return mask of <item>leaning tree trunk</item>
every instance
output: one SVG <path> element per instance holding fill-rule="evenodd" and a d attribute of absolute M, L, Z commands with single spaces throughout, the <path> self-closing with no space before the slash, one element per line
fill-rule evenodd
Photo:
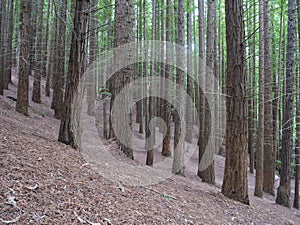
<path fill-rule="evenodd" d="M 290 196 L 291 174 L 291 157 L 293 145 L 293 127 L 294 105 L 294 63 L 295 41 L 295 32 L 296 24 L 295 13 L 296 9 L 295 0 L 288 0 L 288 44 L 286 64 L 286 72 L 285 76 L 286 78 L 286 82 L 283 106 L 284 108 L 283 116 L 283 120 L 282 131 L 283 129 L 282 138 L 282 148 L 281 159 L 282 163 L 280 177 L 280 184 L 277 190 L 277 194 L 276 203 L 282 205 L 286 207 L 290 207 L 290 202 L 289 200 Z"/>
<path fill-rule="evenodd" d="M 31 71 L 30 66 L 28 63 L 29 59 L 30 42 L 31 38 L 30 33 L 30 26 L 29 22 L 31 17 L 31 7 L 26 0 L 22 0 L 21 5 L 22 9 L 21 22 L 21 29 L 20 33 L 21 41 L 19 61 L 19 74 L 18 89 L 17 96 L 16 111 L 21 113 L 25 115 L 28 115 L 28 96 L 29 76 Z"/>
<path fill-rule="evenodd" d="M 60 127 L 59 136 L 58 140 L 77 149 L 80 148 L 81 140 L 81 129 L 80 116 L 82 103 L 81 99 L 82 89 L 82 85 L 81 80 L 83 76 L 85 69 L 86 57 L 87 43 L 88 29 L 90 0 L 77 0 L 74 5 L 75 5 L 75 14 L 73 22 L 73 27 L 71 47 L 72 51 L 70 52 L 69 67 L 68 71 L 65 95 L 62 114 L 61 119 Z"/>
<path fill-rule="evenodd" d="M 248 113 L 247 104 L 247 84 L 246 67 L 245 44 L 242 0 L 228 0 L 225 2 L 226 20 L 227 59 L 227 83 L 226 81 L 227 95 L 226 108 L 227 114 L 226 139 L 226 151 L 225 170 L 222 189 L 223 194 L 228 197 L 246 204 L 249 204 L 247 175 L 247 152 L 248 148 L 247 144 L 248 128 L 247 117 Z"/>

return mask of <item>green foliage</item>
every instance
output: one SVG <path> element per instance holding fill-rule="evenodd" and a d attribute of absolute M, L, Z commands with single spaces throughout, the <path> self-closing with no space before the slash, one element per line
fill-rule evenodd
<path fill-rule="evenodd" d="M 280 171 L 281 169 L 282 164 L 281 160 L 276 160 L 276 170 Z"/>
<path fill-rule="evenodd" d="M 39 116 L 45 117 L 45 112 L 44 111 L 40 111 L 39 114 Z"/>
<path fill-rule="evenodd" d="M 1 112 L 1 114 L 7 117 L 9 117 L 9 112 L 4 110 L 4 111 Z"/>

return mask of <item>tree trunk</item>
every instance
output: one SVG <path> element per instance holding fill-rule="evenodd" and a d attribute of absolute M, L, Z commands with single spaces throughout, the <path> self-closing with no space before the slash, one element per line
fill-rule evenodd
<path fill-rule="evenodd" d="M 245 204 L 249 204 L 247 173 L 247 143 L 248 130 L 247 117 L 248 113 L 247 102 L 247 80 L 245 64 L 246 60 L 245 53 L 245 43 L 243 17 L 243 8 L 242 0 L 228 0 L 225 2 L 226 20 L 227 59 L 227 96 L 226 106 L 227 116 L 226 139 L 226 154 L 224 178 L 222 189 L 222 193 L 229 198 L 239 201 Z"/>
<path fill-rule="evenodd" d="M 199 120 L 199 136 L 198 141 L 199 151 L 198 166 L 198 170 L 197 174 L 200 178 L 204 178 L 204 173 L 200 167 L 200 163 L 203 155 L 205 151 L 206 144 L 205 135 L 205 99 L 204 90 L 202 90 L 198 85 L 197 90 L 197 92 L 199 100 L 198 104 Z M 200 61 L 201 65 L 199 66 L 200 72 L 199 70 L 200 75 L 205 73 L 205 62 L 204 37 L 204 1 L 202 0 L 198 0 L 198 7 L 199 13 L 198 17 L 199 29 L 199 53 Z M 201 86 L 205 87 L 205 79 L 203 79 L 203 85 Z"/>
<path fill-rule="evenodd" d="M 264 0 L 263 8 L 264 44 L 264 151 L 263 174 L 263 190 L 269 194 L 274 195 L 275 163 L 275 156 L 273 146 L 273 127 L 272 104 L 272 82 L 271 59 L 271 49 L 270 26 L 270 13 L 269 0 Z"/>
<path fill-rule="evenodd" d="M 300 68 L 298 65 L 297 72 L 297 86 L 296 91 L 297 89 L 296 95 L 297 93 L 296 100 L 297 98 L 296 107 L 296 137 L 295 156 L 295 161 L 296 165 L 295 172 L 295 191 L 294 202 L 293 206 L 298 209 L 299 209 L 299 186 L 300 166 Z M 300 18 L 300 10 L 298 6 L 298 18 Z M 298 27 L 299 32 L 300 34 L 300 27 Z M 298 25 L 300 23 L 298 19 Z M 298 1 L 300 4 L 299 0 Z M 300 38 L 299 41 L 300 43 Z"/>
<path fill-rule="evenodd" d="M 48 7 L 47 11 L 46 28 L 45 44 L 44 47 L 44 58 L 42 72 L 42 77 L 46 77 L 46 85 L 45 90 L 47 98 L 48 97 L 50 96 L 50 74 L 48 69 L 46 68 L 49 68 L 48 62 L 50 57 L 48 55 L 48 42 L 50 29 L 49 28 L 49 22 L 51 7 L 51 0 L 48 0 L 48 2 L 47 7 Z M 51 51 L 51 48 L 50 49 Z"/>
<path fill-rule="evenodd" d="M 91 14 L 90 31 L 89 58 L 89 64 L 98 63 L 96 62 L 98 55 L 98 35 L 97 22 L 98 22 L 96 13 L 92 11 L 98 9 L 98 0 L 94 0 L 92 1 L 91 2 Z M 88 115 L 93 116 L 95 115 L 95 109 L 96 89 L 96 71 L 89 74 L 89 77 L 86 77 L 87 81 L 86 83 L 87 93 L 87 105 L 88 103 L 87 113 Z"/>
<path fill-rule="evenodd" d="M 37 59 L 34 63 L 35 67 L 35 71 L 34 78 L 33 86 L 32 101 L 37 103 L 41 103 L 41 76 L 43 60 L 43 54 L 42 50 L 43 50 L 42 46 L 43 46 L 42 40 L 43 32 L 43 18 L 44 4 L 44 0 L 42 0 L 40 1 L 39 12 L 38 20 L 37 43 Z"/>
<path fill-rule="evenodd" d="M 263 170 L 264 148 L 264 59 L 263 55 L 264 47 L 264 36 L 263 29 L 264 31 L 263 16 L 263 0 L 260 0 L 259 5 L 259 25 L 260 23 L 259 30 L 259 92 L 258 103 L 259 101 L 258 108 L 258 128 L 257 132 L 256 155 L 256 173 L 255 188 L 254 195 L 262 198 L 263 196 L 263 183 L 264 177 Z"/>
<path fill-rule="evenodd" d="M 180 110 L 175 113 L 175 119 L 174 142 L 174 152 L 172 168 L 172 172 L 177 174 L 184 175 L 184 168 L 185 138 L 185 109 L 184 111 L 185 103 L 184 105 L 185 100 L 180 93 L 180 89 L 176 87 L 176 98 L 180 105 L 176 108 Z M 177 26 L 176 40 L 176 44 L 182 46 L 185 44 L 184 39 L 184 8 L 185 10 L 184 0 L 178 0 Z M 183 64 L 185 55 L 184 57 L 180 52 L 176 51 L 176 66 L 177 64 L 176 73 L 176 82 L 179 87 L 184 87 L 184 72 L 180 69 L 178 67 Z"/>
<path fill-rule="evenodd" d="M 143 39 L 143 19 L 142 21 L 143 1 L 141 0 L 139 0 L 139 4 L 137 9 L 137 16 L 138 24 L 137 22 L 138 28 L 136 29 L 137 35 L 137 39 L 139 43 L 142 43 Z M 136 122 L 139 123 L 139 133 L 142 134 L 143 134 L 144 130 L 143 123 L 143 105 L 144 101 L 143 100 L 136 102 Z M 143 64 L 141 63 L 137 63 L 136 66 L 136 70 L 137 74 L 141 79 L 143 72 Z M 138 87 L 143 93 L 143 82 L 141 80 L 140 86 Z"/>
<path fill-rule="evenodd" d="M 65 95 L 62 114 L 61 119 L 60 127 L 59 136 L 58 140 L 61 142 L 71 146 L 76 149 L 80 149 L 81 139 L 81 125 L 80 118 L 82 102 L 81 99 L 82 91 L 82 85 L 81 80 L 83 76 L 85 69 L 86 57 L 88 29 L 89 15 L 87 12 L 89 12 L 90 2 L 89 0 L 78 0 L 74 3 L 75 7 L 75 13 L 73 25 L 72 39 L 71 46 L 72 51 L 70 52 L 69 65 L 66 87 Z"/>
<path fill-rule="evenodd" d="M 0 6 L 0 10 L 1 14 L 0 19 L 0 95 L 3 95 L 4 83 L 5 79 L 4 78 L 4 54 L 2 52 L 2 47 L 3 49 L 2 42 L 2 37 L 4 33 L 3 26 L 4 20 L 3 22 L 4 13 L 5 1 L 1 1 Z"/>
<path fill-rule="evenodd" d="M 54 116 L 56 119 L 60 119 L 62 115 L 63 95 L 65 68 L 65 48 L 66 26 L 66 12 L 67 0 L 60 0 L 59 9 L 59 13 L 58 28 L 56 40 L 57 40 L 56 53 L 57 57 L 55 57 L 54 72 L 53 79 L 54 77 L 53 96 L 52 107 L 54 110 Z"/>
<path fill-rule="evenodd" d="M 187 92 L 190 97 L 193 98 L 193 91 L 192 78 L 193 58 L 191 57 L 192 45 L 192 16 L 190 12 L 190 8 L 191 9 L 193 4 L 191 0 L 186 1 L 188 5 L 187 20 L 187 47 L 189 51 L 188 50 L 187 59 L 187 66 L 188 64 L 187 71 Z M 187 100 L 186 111 L 186 135 L 185 140 L 190 143 L 192 142 L 193 118 L 193 112 L 191 109 L 194 107 L 188 103 L 191 102 Z"/>
<path fill-rule="evenodd" d="M 38 4 L 38 0 L 32 0 L 27 4 L 31 4 L 31 18 L 30 23 L 31 21 L 31 26 L 30 30 L 31 34 L 30 53 L 30 57 L 29 59 L 31 70 L 35 72 L 35 68 L 34 67 L 36 59 L 36 37 L 37 39 L 36 32 L 37 24 Z M 30 75 L 32 75 L 31 73 Z"/>
<path fill-rule="evenodd" d="M 150 96 L 155 92 L 153 83 L 152 83 L 155 70 L 155 52 L 154 52 L 156 47 L 153 42 L 151 49 L 151 57 L 150 74 L 149 97 L 147 109 L 146 122 L 145 128 L 146 130 L 146 146 L 147 152 L 146 165 L 152 166 L 153 164 L 154 156 L 155 134 L 155 124 L 149 122 L 154 118 L 155 110 L 154 112 L 155 107 L 154 105 L 155 103 L 154 98 Z M 156 5 L 156 0 L 153 0 L 152 5 L 152 40 L 156 39 L 155 38 L 156 24 L 155 18 L 156 10 L 157 3 Z"/>
<path fill-rule="evenodd" d="M 286 82 L 284 98 L 284 103 L 283 122 L 282 131 L 283 129 L 282 138 L 282 144 L 281 163 L 280 184 L 277 190 L 277 194 L 276 203 L 282 205 L 286 207 L 290 207 L 289 196 L 290 198 L 291 172 L 291 157 L 293 145 L 293 127 L 294 105 L 294 60 L 295 44 L 295 40 L 296 14 L 295 13 L 296 9 L 295 0 L 288 0 L 288 44 L 286 64 L 286 75 L 285 73 Z"/>
<path fill-rule="evenodd" d="M 6 72 L 6 76 L 7 86 L 9 82 L 11 85 L 12 83 L 11 74 L 12 76 L 11 69 L 13 64 L 12 60 L 13 46 L 12 47 L 13 40 L 14 22 L 14 0 L 10 0 L 9 2 L 8 0 L 8 17 L 7 40 L 7 61 Z"/>
<path fill-rule="evenodd" d="M 215 41 L 216 35 L 215 31 L 216 23 L 216 0 L 209 0 L 208 2 L 207 27 L 210 27 L 207 30 L 206 42 L 207 46 L 206 59 L 206 64 L 208 71 L 207 71 L 209 75 L 214 76 L 215 68 Z M 215 107 L 211 107 L 211 112 L 210 109 L 209 104 L 213 104 L 215 106 L 215 102 L 211 102 L 205 101 L 204 108 L 205 106 L 204 124 L 205 128 L 204 129 L 204 136 L 205 140 L 208 140 L 210 135 L 214 137 L 215 127 L 214 123 L 211 118 L 214 118 Z M 202 181 L 211 184 L 215 184 L 214 160 L 213 159 L 208 168 L 201 172 L 201 175 Z M 203 149 L 207 149 L 210 153 L 212 155 L 211 158 L 214 159 L 213 155 L 215 151 L 215 143 L 211 143 L 205 142 L 208 144 L 203 146 Z M 211 83 L 205 82 L 205 87 L 208 90 L 214 90 L 214 82 Z M 209 79 L 213 81 L 215 79 Z M 215 99 L 214 97 L 211 99 Z M 202 156 L 200 159 L 201 160 Z"/>
<path fill-rule="evenodd" d="M 249 170 L 251 174 L 254 174 L 255 151 L 254 147 L 255 125 L 255 98 L 256 94 L 255 83 L 255 66 L 252 65 L 255 63 L 255 34 L 254 37 L 249 39 L 248 43 L 249 47 L 249 57 L 250 55 L 249 64 L 249 69 L 248 67 L 249 72 L 248 76 L 249 76 L 248 90 L 251 90 L 251 92 L 248 92 L 249 96 L 248 98 L 249 100 L 248 105 L 249 103 L 249 109 L 248 111 L 249 115 L 249 119 L 248 124 L 249 122 L 248 142 L 249 164 Z M 251 13 L 250 9 L 249 11 L 248 9 L 248 18 L 247 18 L 249 29 L 248 33 L 248 37 L 251 37 L 251 33 L 256 31 L 255 30 L 255 22 L 253 22 L 251 18 L 250 20 Z M 256 15 L 256 8 L 254 4 L 253 7 L 253 15 Z"/>
<path fill-rule="evenodd" d="M 2 55 L 0 65 L 1 70 L 0 71 L 2 77 L 3 75 L 3 83 L 2 85 L 4 89 L 8 89 L 8 82 L 6 74 L 7 64 L 8 60 L 6 56 L 7 54 L 7 42 L 6 40 L 8 35 L 7 33 L 8 29 L 7 31 L 8 25 L 7 27 L 8 19 L 7 1 L 3 0 L 2 3 L 2 9 L 1 16 L 2 18 L 0 38 L 0 54 Z"/>
<path fill-rule="evenodd" d="M 132 42 L 134 38 L 134 1 L 132 0 L 124 1 L 126 0 L 117 0 L 115 3 L 115 9 L 114 36 L 115 34 L 114 43 L 114 48 L 118 47 L 124 44 Z M 114 128 L 119 129 L 122 140 L 126 140 L 126 143 L 119 143 L 121 150 L 125 153 L 128 158 L 133 159 L 133 150 L 131 147 L 131 131 L 127 130 L 128 127 L 131 127 L 132 120 L 131 115 L 127 115 L 123 109 L 119 118 L 124 118 L 129 116 L 130 118 L 129 124 L 124 125 L 124 122 L 119 120 L 117 122 L 117 127 Z M 133 74 L 133 66 L 127 66 L 127 67 L 118 71 L 114 75 L 113 86 L 111 90 L 113 96 L 112 101 L 116 98 L 119 93 L 125 86 L 129 85 L 131 78 Z M 122 95 L 117 97 L 119 97 L 125 105 L 129 103 L 131 96 Z M 121 60 L 123 56 L 114 55 L 116 66 Z M 113 111 L 110 116 L 115 116 L 112 115 Z"/>
<path fill-rule="evenodd" d="M 164 111 L 164 117 L 166 125 L 166 132 L 163 141 L 162 151 L 162 155 L 168 157 L 171 155 L 171 143 L 170 145 L 171 137 L 171 125 L 172 119 L 171 106 L 168 101 L 163 105 Z M 166 5 L 166 15 L 170 15 L 166 17 L 166 41 L 170 43 L 172 34 L 171 32 L 172 26 L 171 24 L 172 12 L 171 0 L 167 0 Z M 171 79 L 171 69 L 170 65 L 166 64 L 165 67 L 165 78 L 167 79 Z M 169 90 L 166 85 L 165 91 L 166 99 L 170 99 L 170 97 L 172 94 L 172 90 Z M 168 57 L 171 57 L 170 53 L 170 49 L 166 49 L 166 56 L 168 61 Z"/>
<path fill-rule="evenodd" d="M 296 166 L 295 171 L 296 169 L 295 178 L 295 188 L 294 207 L 298 209 L 299 209 L 299 186 L 300 166 L 300 68 L 298 64 L 297 83 L 297 92 L 296 117 L 296 141 L 295 154 Z M 298 15 L 298 39 L 299 43 L 298 47 L 300 51 L 300 0 L 297 1 L 298 5 L 298 11 L 297 9 Z"/>
<path fill-rule="evenodd" d="M 18 89 L 17 96 L 16 111 L 21 113 L 25 115 L 28 115 L 28 91 L 30 70 L 30 66 L 28 63 L 29 59 L 30 45 L 31 36 L 30 35 L 30 24 L 29 24 L 31 16 L 31 6 L 26 0 L 22 0 L 21 5 L 22 9 L 21 20 L 21 27 L 20 34 L 21 40 L 19 64 L 19 74 Z"/>

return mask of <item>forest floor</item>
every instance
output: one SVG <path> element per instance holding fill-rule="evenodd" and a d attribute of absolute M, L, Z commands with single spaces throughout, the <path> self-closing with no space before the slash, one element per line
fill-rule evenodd
<path fill-rule="evenodd" d="M 123 186 L 118 183 L 106 179 L 94 170 L 79 152 L 57 141 L 59 121 L 53 118 L 53 112 L 50 108 L 50 98 L 42 97 L 42 104 L 36 104 L 30 101 L 29 118 L 15 112 L 15 102 L 6 96 L 16 97 L 16 85 L 10 85 L 4 96 L 0 96 L 0 219 L 0 224 L 90 224 L 94 225 L 103 224 L 300 224 L 300 211 L 279 206 L 275 204 L 275 197 L 267 194 L 261 199 L 253 196 L 255 181 L 254 176 L 249 173 L 249 196 L 251 205 L 249 206 L 230 200 L 222 195 L 220 190 L 224 167 L 224 158 L 217 155 L 215 163 L 216 185 L 212 186 L 204 183 L 196 175 L 197 155 L 193 156 L 187 170 L 186 177 L 174 176 L 160 183 L 146 187 L 142 186 Z M 121 158 L 126 156 L 119 154 Z"/>

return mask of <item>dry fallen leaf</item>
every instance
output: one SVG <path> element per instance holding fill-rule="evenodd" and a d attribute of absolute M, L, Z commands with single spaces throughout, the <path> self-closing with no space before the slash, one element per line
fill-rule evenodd
<path fill-rule="evenodd" d="M 35 186 L 31 187 L 32 186 L 26 187 L 26 188 L 30 190 L 36 190 L 38 187 L 37 183 Z"/>

